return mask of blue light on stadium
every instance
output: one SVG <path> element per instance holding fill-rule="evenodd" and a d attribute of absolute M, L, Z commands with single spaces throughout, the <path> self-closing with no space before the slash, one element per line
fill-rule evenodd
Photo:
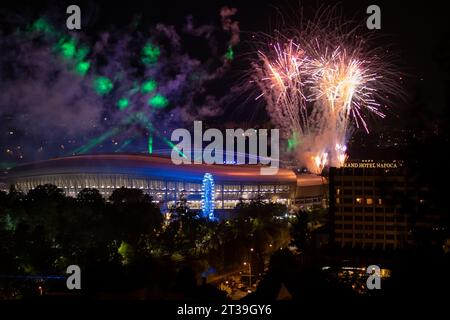
<path fill-rule="evenodd" d="M 215 194 L 214 181 L 213 177 L 210 173 L 206 173 L 203 177 L 202 186 L 202 208 L 203 216 L 208 218 L 209 219 L 214 219 L 215 198 Z"/>

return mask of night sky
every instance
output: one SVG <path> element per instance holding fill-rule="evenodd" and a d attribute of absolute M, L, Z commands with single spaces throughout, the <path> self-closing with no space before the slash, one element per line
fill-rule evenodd
<path fill-rule="evenodd" d="M 256 126 L 267 121 L 262 102 L 254 102 L 251 92 L 243 89 L 253 48 L 251 41 L 255 32 L 271 33 L 273 29 L 295 24 L 302 15 L 304 20 L 312 17 L 318 8 L 336 4 L 344 17 L 365 24 L 367 5 L 378 4 L 382 12 L 382 29 L 375 31 L 379 45 L 394 53 L 401 74 L 398 79 L 404 87 L 406 98 L 394 102 L 385 121 L 372 124 L 376 132 L 408 127 L 411 106 L 420 105 L 421 114 L 425 114 L 430 128 L 446 115 L 448 104 L 449 29 L 449 21 L 443 1 L 416 3 L 407 1 L 332 1 L 129 1 L 113 5 L 108 1 L 101 1 L 94 4 L 90 1 L 76 2 L 82 8 L 82 30 L 68 32 L 65 27 L 65 8 L 73 2 L 46 1 L 36 5 L 35 1 L 2 3 L 0 10 L 0 120 L 2 124 L 0 134 L 0 162 L 2 168 L 35 160 L 86 152 L 146 152 L 171 147 L 165 138 L 170 137 L 171 130 L 178 127 L 190 127 L 193 120 L 203 120 L 211 125 L 232 124 L 242 126 Z M 103 86 L 106 92 L 99 90 L 99 77 L 107 77 L 113 87 Z M 37 19 L 43 19 L 51 29 L 35 29 Z M 71 55 L 63 45 L 68 42 L 75 43 L 76 51 Z M 85 72 L 77 72 L 80 62 L 89 62 L 89 69 Z M 155 46 L 160 50 L 153 62 L 151 54 Z M 150 57 L 143 52 L 145 45 L 150 45 Z M 146 90 L 142 85 L 152 79 L 157 85 L 147 83 Z"/>

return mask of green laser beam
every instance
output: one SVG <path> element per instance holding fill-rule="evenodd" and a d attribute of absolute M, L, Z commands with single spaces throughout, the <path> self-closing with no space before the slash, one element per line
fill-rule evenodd
<path fill-rule="evenodd" d="M 119 99 L 117 103 L 117 108 L 118 106 L 119 110 L 123 110 L 127 108 L 130 104 L 130 103 L 129 99 L 128 99 L 124 97 L 123 97 Z"/>
<path fill-rule="evenodd" d="M 141 61 L 145 64 L 149 65 L 150 64 L 155 64 L 157 61 L 160 55 L 160 51 L 159 47 L 155 46 L 151 42 L 147 42 L 143 48 L 142 50 Z"/>
<path fill-rule="evenodd" d="M 95 79 L 93 83 L 94 88 L 97 93 L 97 94 L 102 95 L 108 94 L 113 88 L 113 85 L 110 79 L 106 77 L 100 76 Z"/>
<path fill-rule="evenodd" d="M 93 148 L 107 139 L 114 136 L 120 132 L 121 130 L 118 128 L 113 128 L 104 133 L 98 137 L 92 139 L 86 144 L 80 147 L 73 152 L 76 154 L 82 154 L 87 152 Z"/>
<path fill-rule="evenodd" d="M 229 60 L 233 60 L 235 55 L 233 49 L 231 45 L 229 47 L 228 45 L 227 51 L 225 55 L 225 58 Z"/>
<path fill-rule="evenodd" d="M 151 79 L 151 80 L 146 81 L 142 84 L 141 88 L 141 92 L 144 94 L 149 93 L 155 90 L 157 86 L 157 85 L 156 81 Z"/>
<path fill-rule="evenodd" d="M 62 56 L 66 59 L 71 59 L 75 57 L 77 51 L 75 41 L 71 40 L 66 41 L 62 39 L 61 39 L 58 44 L 59 49 L 61 52 Z"/>
<path fill-rule="evenodd" d="M 133 135 L 132 137 L 124 141 L 119 148 L 114 151 L 116 152 L 121 152 L 123 150 L 136 139 L 137 135 Z"/>
<path fill-rule="evenodd" d="M 156 109 L 161 109 L 166 107 L 169 103 L 168 99 L 162 95 L 160 94 L 156 94 L 148 100 L 148 104 Z"/>
<path fill-rule="evenodd" d="M 151 122 L 145 114 L 141 112 L 139 112 L 135 114 L 135 116 L 136 120 L 140 122 L 149 132 L 150 133 L 154 133 L 165 143 L 172 149 L 173 149 L 181 156 L 187 159 L 187 157 L 182 151 L 178 149 L 174 143 L 170 140 L 168 139 L 158 131 L 156 129 L 152 124 Z"/>
<path fill-rule="evenodd" d="M 299 138 L 297 133 L 295 132 L 294 131 L 292 135 L 287 141 L 287 151 L 289 152 L 294 150 L 297 146 L 299 142 Z"/>
<path fill-rule="evenodd" d="M 148 140 L 148 153 L 151 154 L 153 153 L 153 138 L 150 134 Z"/>
<path fill-rule="evenodd" d="M 52 25 L 51 26 L 45 18 L 41 17 L 34 21 L 34 22 L 31 27 L 31 30 L 36 32 L 40 32 L 48 34 L 53 34 L 55 31 Z"/>
<path fill-rule="evenodd" d="M 90 62 L 86 61 L 82 61 L 76 64 L 75 69 L 76 73 L 77 73 L 82 76 L 86 75 L 90 68 Z"/>

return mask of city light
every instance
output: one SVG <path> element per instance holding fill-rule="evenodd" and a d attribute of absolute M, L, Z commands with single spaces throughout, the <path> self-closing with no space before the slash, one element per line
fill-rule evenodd
<path fill-rule="evenodd" d="M 215 194 L 214 189 L 215 191 L 213 176 L 209 173 L 205 173 L 203 177 L 202 184 L 202 201 L 201 203 L 203 216 L 208 218 L 209 219 L 214 219 L 215 198 Z"/>

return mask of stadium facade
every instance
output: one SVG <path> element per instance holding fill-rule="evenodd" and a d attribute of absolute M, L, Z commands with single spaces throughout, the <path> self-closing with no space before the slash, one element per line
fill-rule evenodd
<path fill-rule="evenodd" d="M 307 208 L 322 205 L 327 191 L 326 182 L 319 176 L 307 174 L 296 174 L 293 170 L 282 168 L 274 175 L 260 175 L 261 165 L 233 165 L 229 164 L 219 165 L 196 164 L 174 165 L 169 157 L 129 154 L 105 154 L 103 155 L 81 155 L 59 158 L 18 166 L 9 170 L 6 179 L 6 185 L 13 185 L 18 189 L 24 192 L 43 184 L 53 184 L 63 189 L 68 196 L 76 196 L 78 192 L 85 188 L 96 188 L 106 198 L 116 189 L 121 187 L 141 189 L 159 203 L 163 210 L 171 206 L 182 196 L 186 197 L 189 206 L 193 209 L 201 209 L 202 181 L 205 173 L 210 173 L 214 179 L 215 199 L 215 209 L 222 210 L 233 209 L 240 200 L 250 200 L 258 197 L 284 204 L 291 208 L 295 206 Z"/>

